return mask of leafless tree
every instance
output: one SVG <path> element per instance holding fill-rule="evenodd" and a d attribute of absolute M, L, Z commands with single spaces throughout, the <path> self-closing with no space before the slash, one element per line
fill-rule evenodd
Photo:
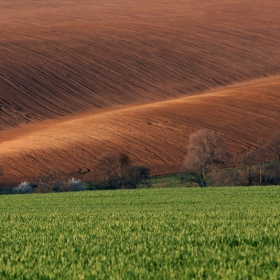
<path fill-rule="evenodd" d="M 253 166 L 256 162 L 255 154 L 253 150 L 249 149 L 247 150 L 241 154 L 239 158 L 241 167 L 242 167 L 244 175 L 246 179 L 246 185 L 251 186 L 252 182 L 252 176 Z"/>
<path fill-rule="evenodd" d="M 199 184 L 200 187 L 206 187 L 206 174 L 212 167 L 216 166 L 220 166 L 224 164 L 226 160 L 227 156 L 226 151 L 226 146 L 221 136 L 213 131 L 205 129 L 202 129 L 195 132 L 190 135 L 188 148 L 187 155 L 185 162 L 185 167 L 186 171 L 192 173 L 194 181 Z"/>
<path fill-rule="evenodd" d="M 128 156 L 124 154 L 112 153 L 107 153 L 101 157 L 98 163 L 98 168 L 101 174 L 103 174 L 103 179 L 102 179 L 105 184 L 106 188 L 114 189 L 119 188 L 136 188 L 139 184 L 143 182 L 143 179 L 148 178 L 150 170 L 145 165 L 133 164 Z"/>
<path fill-rule="evenodd" d="M 119 187 L 119 167 L 120 169 L 119 155 L 115 153 L 106 153 L 99 159 L 97 167 L 103 178 L 103 182 L 105 183 L 105 187 L 110 189 L 114 189 Z"/>
<path fill-rule="evenodd" d="M 263 182 L 263 173 L 265 160 L 267 157 L 268 151 L 267 144 L 262 140 L 258 140 L 256 149 L 255 153 L 256 159 L 258 163 L 259 167 L 259 184 L 262 184 Z"/>
<path fill-rule="evenodd" d="M 128 166 L 123 170 L 122 177 L 122 183 L 125 188 L 136 188 L 138 184 L 140 184 L 143 180 L 144 179 L 148 178 L 150 171 L 148 167 L 144 165 L 134 164 Z"/>
<path fill-rule="evenodd" d="M 280 181 L 280 130 L 278 130 L 271 139 L 269 144 L 268 147 L 272 156 L 272 160 L 277 160 L 278 164 L 277 172 L 277 176 L 276 180 L 278 185 Z"/>
<path fill-rule="evenodd" d="M 263 180 L 264 184 L 269 185 L 274 184 L 272 185 L 279 184 L 278 167 L 278 163 L 272 162 L 271 163 L 267 163 L 264 167 L 263 174 Z"/>
<path fill-rule="evenodd" d="M 130 159 L 128 155 L 122 153 L 119 157 L 120 167 L 120 184 L 122 185 L 126 185 L 127 171 L 131 164 L 132 164 Z"/>

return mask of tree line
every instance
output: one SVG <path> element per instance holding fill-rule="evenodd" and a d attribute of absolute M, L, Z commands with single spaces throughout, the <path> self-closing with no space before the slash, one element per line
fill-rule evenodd
<path fill-rule="evenodd" d="M 210 130 L 205 129 L 201 129 L 192 133 L 189 138 L 189 142 L 187 150 L 187 155 L 183 167 L 183 171 L 188 174 L 187 180 L 197 183 L 201 187 L 205 187 L 209 184 L 216 185 L 257 185 L 280 184 L 280 130 L 276 133 L 266 142 L 259 140 L 256 146 L 252 146 L 241 152 L 231 155 L 227 152 L 227 148 L 222 136 Z"/>
<path fill-rule="evenodd" d="M 221 135 L 211 130 L 205 129 L 200 129 L 190 134 L 186 156 L 183 166 L 183 172 L 179 175 L 182 180 L 191 183 L 195 183 L 201 187 L 205 187 L 209 185 L 217 186 L 252 185 L 275 185 L 280 184 L 280 130 L 266 142 L 259 140 L 255 146 L 248 147 L 241 152 L 232 155 L 228 153 L 227 147 Z M 81 181 L 73 178 L 69 180 L 62 180 L 61 174 L 52 174 L 48 176 L 38 178 L 34 183 L 23 182 L 13 189 L 14 193 L 43 192 L 78 191 L 89 189 L 95 190 L 100 189 L 134 189 L 140 186 L 149 186 L 149 181 L 150 169 L 143 164 L 132 162 L 128 155 L 121 153 L 112 152 L 103 154 L 99 159 L 94 169 L 94 177 L 92 181 L 85 184 Z"/>
<path fill-rule="evenodd" d="M 141 184 L 144 184 L 146 179 L 150 176 L 150 169 L 146 165 L 132 162 L 128 155 L 121 153 L 105 153 L 99 160 L 95 169 L 96 169 L 95 188 L 108 189 L 119 189 L 123 188 L 128 189 L 134 189 Z"/>
<path fill-rule="evenodd" d="M 84 182 L 79 179 L 71 178 L 69 180 L 69 174 L 52 173 L 45 176 L 40 176 L 32 182 L 22 182 L 17 186 L 11 189 L 12 194 L 39 193 L 64 192 L 74 191 L 95 190 L 133 189 L 134 189 L 140 186 L 145 187 L 150 186 L 147 180 L 150 174 L 150 170 L 146 165 L 138 163 L 132 162 L 128 155 L 122 153 L 112 152 L 103 154 L 99 159 L 96 165 L 93 167 L 95 171 L 90 181 Z"/>

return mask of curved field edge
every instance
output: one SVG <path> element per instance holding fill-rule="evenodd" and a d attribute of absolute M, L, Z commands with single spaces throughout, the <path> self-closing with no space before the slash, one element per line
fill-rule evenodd
<path fill-rule="evenodd" d="M 0 34 L 0 129 L 45 119 L 50 119 L 83 111 L 129 104 L 153 102 L 200 92 L 234 83 L 271 75 L 279 74 L 280 68 L 279 44 L 280 40 L 279 18 L 280 2 L 276 0 L 258 1 L 249 0 L 223 1 L 218 0 L 208 1 L 161 1 L 157 0 L 147 1 L 106 0 L 101 2 L 96 0 L 62 1 L 47 0 L 41 6 L 30 0 L 20 0 L 8 5 L 6 1 L 0 0 L 1 19 Z"/>
<path fill-rule="evenodd" d="M 185 158 L 189 134 L 198 129 L 205 128 L 213 130 L 220 134 L 226 141 L 230 153 L 240 152 L 256 145 L 258 140 L 269 141 L 270 137 L 280 128 L 280 77 L 275 77 L 255 81 L 199 95 L 189 96 L 173 100 L 98 112 L 89 112 L 79 115 L 74 115 L 69 118 L 32 124 L 8 130 L 0 134 L 0 164 L 4 173 L 2 182 L 18 182 L 24 180 L 30 180 L 53 173 L 76 177 L 86 180 L 92 178 L 99 158 L 105 153 L 112 152 L 121 152 L 127 154 L 135 162 L 140 162 L 149 166 L 152 170 L 152 174 L 162 174 L 178 172 Z"/>
<path fill-rule="evenodd" d="M 72 193 L 0 196 L 1 222 L 0 244 L 1 250 L 0 258 L 1 270 L 0 275 L 7 279 L 21 278 L 22 274 L 27 279 L 41 278 L 56 279 L 75 278 L 90 278 L 107 279 L 111 277 L 118 279 L 173 279 L 190 278 L 255 279 L 278 279 L 280 275 L 279 240 L 279 187 L 244 187 L 226 188 L 193 189 L 146 189 L 126 191 L 107 191 Z"/>

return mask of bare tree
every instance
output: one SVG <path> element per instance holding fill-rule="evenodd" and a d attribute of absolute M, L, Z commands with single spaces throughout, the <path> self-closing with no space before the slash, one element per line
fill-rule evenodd
<path fill-rule="evenodd" d="M 212 167 L 216 166 L 220 166 L 224 164 L 226 159 L 226 147 L 222 137 L 217 134 L 213 131 L 205 129 L 202 129 L 195 132 L 190 135 L 187 156 L 185 161 L 185 165 L 186 171 L 192 173 L 194 181 L 199 184 L 200 187 L 206 187 L 206 174 Z"/>
<path fill-rule="evenodd" d="M 244 152 L 240 154 L 239 159 L 240 164 L 243 169 L 243 173 L 245 178 L 246 178 L 246 185 L 251 186 L 252 182 L 252 177 L 253 165 L 255 164 L 256 160 L 254 151 L 253 151 L 249 149 Z"/>
<path fill-rule="evenodd" d="M 279 184 L 280 180 L 280 130 L 278 131 L 277 131 L 271 139 L 268 147 L 272 155 L 272 159 L 274 160 L 276 159 L 278 163 L 277 174 L 276 183 Z"/>
<path fill-rule="evenodd" d="M 130 159 L 128 155 L 122 153 L 119 158 L 120 166 L 120 185 L 126 185 L 127 175 L 128 172 L 127 171 L 131 164 L 132 164 Z"/>
<path fill-rule="evenodd" d="M 99 159 L 97 168 L 100 172 L 103 178 L 103 182 L 105 183 L 105 187 L 110 189 L 114 189 L 119 187 L 119 170 L 120 166 L 119 161 L 119 155 L 115 153 L 106 153 Z"/>
<path fill-rule="evenodd" d="M 133 164 L 128 156 L 124 154 L 111 153 L 107 153 L 101 157 L 98 163 L 98 168 L 100 172 L 103 176 L 102 180 L 106 188 L 113 189 L 124 187 L 125 188 L 136 188 L 139 184 L 143 182 L 144 179 L 148 177 L 150 172 L 149 168 L 144 165 Z"/>
<path fill-rule="evenodd" d="M 259 183 L 262 184 L 263 182 L 263 177 L 264 163 L 267 156 L 268 149 L 266 143 L 262 140 L 258 140 L 256 149 L 255 153 L 256 157 L 257 162 L 258 160 L 259 170 Z"/>
<path fill-rule="evenodd" d="M 273 162 L 266 164 L 264 167 L 263 174 L 263 178 L 264 184 L 269 185 L 274 185 L 279 183 L 278 168 L 278 163 Z"/>
<path fill-rule="evenodd" d="M 150 174 L 150 170 L 147 166 L 143 165 L 135 164 L 133 164 L 128 166 L 123 170 L 122 177 L 122 183 L 125 188 L 134 188 L 134 190 L 137 186 L 138 185 L 143 182 L 144 179 L 148 178 L 149 174 Z"/>

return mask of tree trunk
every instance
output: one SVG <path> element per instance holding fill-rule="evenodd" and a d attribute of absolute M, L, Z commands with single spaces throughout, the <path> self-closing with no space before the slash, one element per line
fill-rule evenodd
<path fill-rule="evenodd" d="M 251 182 L 252 184 L 251 180 L 252 182 L 251 177 L 251 167 L 248 168 L 247 177 L 247 182 L 248 186 L 251 186 Z"/>
<path fill-rule="evenodd" d="M 261 186 L 262 184 L 262 161 L 260 162 L 259 175 L 259 182 Z"/>
<path fill-rule="evenodd" d="M 200 184 L 199 182 L 200 187 L 206 187 L 206 185 L 207 185 L 203 175 L 201 175 L 200 178 Z"/>

